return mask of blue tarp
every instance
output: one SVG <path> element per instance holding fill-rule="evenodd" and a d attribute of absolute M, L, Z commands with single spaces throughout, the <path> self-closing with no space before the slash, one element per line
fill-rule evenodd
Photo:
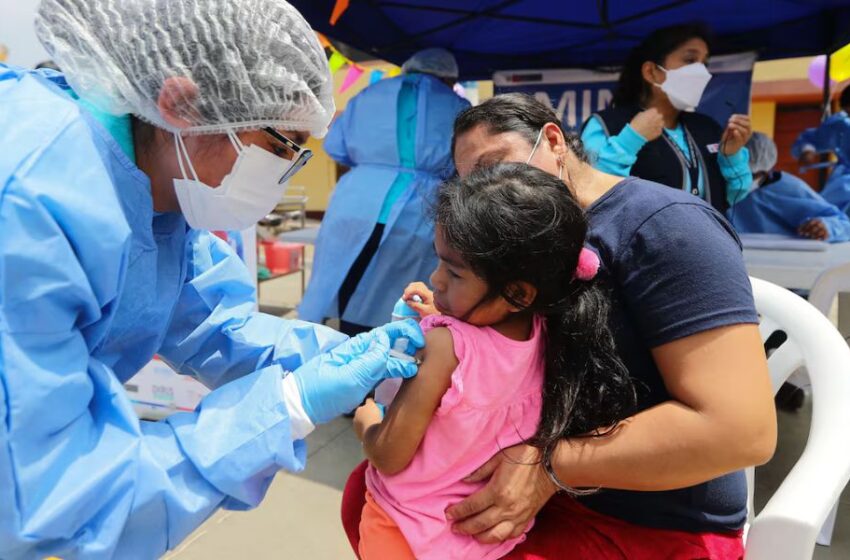
<path fill-rule="evenodd" d="M 445 47 L 457 55 L 463 79 L 487 79 L 497 70 L 524 68 L 590 68 L 615 67 L 622 64 L 629 50 L 654 29 L 677 23 L 700 21 L 710 26 L 716 36 L 713 54 L 757 50 L 761 60 L 820 54 L 833 51 L 850 41 L 850 0 L 455 0 L 350 0 L 350 7 L 333 27 L 328 22 L 336 0 L 290 0 L 305 16 L 316 30 L 377 57 L 399 64 L 418 49 L 433 46 Z"/>

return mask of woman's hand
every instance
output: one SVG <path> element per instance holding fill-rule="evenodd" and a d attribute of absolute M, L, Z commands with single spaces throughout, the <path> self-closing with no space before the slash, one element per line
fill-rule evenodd
<path fill-rule="evenodd" d="M 413 282 L 406 287 L 403 296 L 405 303 L 420 315 L 420 318 L 424 318 L 430 315 L 438 315 L 440 314 L 434 304 L 434 299 L 433 292 L 429 289 L 427 285 L 422 282 Z M 417 295 L 422 301 L 418 302 L 412 298 Z"/>
<path fill-rule="evenodd" d="M 521 535 L 538 512 L 555 493 L 557 489 L 545 472 L 540 461 L 540 451 L 532 446 L 522 444 L 503 450 L 464 480 L 470 482 L 489 481 L 484 488 L 446 510 L 447 519 L 454 523 L 453 532 L 473 536 L 481 543 L 498 543 Z"/>
<path fill-rule="evenodd" d="M 724 155 L 729 156 L 733 155 L 739 151 L 748 141 L 752 135 L 752 127 L 750 117 L 746 115 L 734 114 L 730 118 L 726 128 L 721 138 L 721 148 Z"/>
<path fill-rule="evenodd" d="M 801 225 L 798 229 L 799 235 L 805 238 L 826 241 L 829 237 L 829 233 L 823 221 L 820 219 L 815 218 L 808 221 Z"/>
<path fill-rule="evenodd" d="M 648 141 L 654 140 L 661 136 L 664 126 L 664 122 L 662 114 L 655 108 L 651 107 L 636 114 L 629 123 L 633 130 L 639 134 Z"/>

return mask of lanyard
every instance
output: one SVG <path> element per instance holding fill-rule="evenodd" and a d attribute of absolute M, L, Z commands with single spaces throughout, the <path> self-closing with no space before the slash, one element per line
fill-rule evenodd
<path fill-rule="evenodd" d="M 699 197 L 699 185 L 700 163 L 698 150 L 691 137 L 683 125 L 683 133 L 691 154 L 690 158 L 686 155 L 672 136 L 665 130 L 664 135 L 667 142 L 675 151 L 687 172 L 690 179 L 690 193 Z M 685 189 L 684 178 L 682 188 Z"/>

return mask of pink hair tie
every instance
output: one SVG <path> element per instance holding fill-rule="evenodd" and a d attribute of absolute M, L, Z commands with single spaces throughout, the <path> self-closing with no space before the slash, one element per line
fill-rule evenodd
<path fill-rule="evenodd" d="M 579 257 L 577 266 L 574 277 L 579 280 L 584 281 L 589 281 L 595 278 L 598 272 L 600 265 L 600 260 L 597 254 L 588 248 L 582 248 Z"/>

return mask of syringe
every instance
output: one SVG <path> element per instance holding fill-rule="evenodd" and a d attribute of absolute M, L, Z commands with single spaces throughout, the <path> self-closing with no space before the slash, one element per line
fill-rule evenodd
<path fill-rule="evenodd" d="M 393 349 L 389 351 L 389 356 L 400 360 L 405 361 L 416 364 L 417 366 L 422 364 L 421 359 L 410 355 L 398 350 Z"/>

